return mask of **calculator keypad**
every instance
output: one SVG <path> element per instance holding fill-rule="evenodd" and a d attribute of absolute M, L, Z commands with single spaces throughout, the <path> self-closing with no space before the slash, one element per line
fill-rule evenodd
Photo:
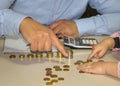
<path fill-rule="evenodd" d="M 71 47 L 78 48 L 92 48 L 92 46 L 98 43 L 96 39 L 94 38 L 83 38 L 81 37 L 80 39 L 80 37 L 76 39 L 71 38 L 67 37 L 65 37 L 64 40 L 64 44 Z"/>

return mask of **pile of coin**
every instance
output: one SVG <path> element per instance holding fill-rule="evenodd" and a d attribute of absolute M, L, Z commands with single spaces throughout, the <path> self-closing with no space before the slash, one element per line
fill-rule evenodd
<path fill-rule="evenodd" d="M 68 65 L 64 65 L 61 67 L 57 65 L 56 65 L 51 68 L 45 68 L 46 73 L 44 79 L 43 79 L 46 83 L 46 85 L 50 86 L 59 82 L 59 81 L 63 81 L 64 79 L 64 77 L 60 77 L 56 74 L 53 72 L 57 72 L 57 74 L 59 70 L 59 72 L 68 71 L 70 70 L 70 66 Z M 54 70 L 53 71 L 53 69 L 54 69 Z"/>
<path fill-rule="evenodd" d="M 83 60 L 78 60 L 73 64 L 77 65 L 81 65 L 86 63 L 93 62 L 92 60 L 82 61 Z"/>
<path fill-rule="evenodd" d="M 80 60 L 78 60 L 73 64 L 76 65 L 80 65 L 85 64 L 90 62 L 94 62 L 91 60 L 84 61 Z M 85 73 L 83 71 L 79 71 L 79 73 Z"/>

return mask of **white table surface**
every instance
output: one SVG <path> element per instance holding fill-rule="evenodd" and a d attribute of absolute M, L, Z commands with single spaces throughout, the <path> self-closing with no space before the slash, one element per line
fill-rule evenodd
<path fill-rule="evenodd" d="M 24 61 L 20 61 L 18 57 L 14 60 L 9 59 L 9 54 L 3 54 L 1 50 L 0 55 L 0 86 L 46 86 L 45 80 L 44 82 L 43 79 L 45 76 L 45 68 L 51 67 L 49 68 L 51 68 L 55 65 L 60 65 L 61 67 L 65 64 L 68 64 L 68 60 L 63 58 L 61 63 L 59 63 L 59 59 L 54 57 L 51 61 L 48 61 L 48 59 L 44 57 L 41 61 L 36 60 L 35 58 L 30 61 L 29 61 L 26 57 Z M 91 86 L 118 86 L 120 85 L 120 81 L 119 79 L 108 76 L 102 75 L 98 75 L 82 73 L 78 73 L 78 70 L 77 70 L 75 65 L 73 64 L 78 60 L 86 60 L 89 53 L 90 53 L 90 49 L 79 49 L 77 50 L 73 50 L 74 53 L 73 56 L 75 58 L 71 59 L 70 66 L 70 71 L 66 72 L 62 71 L 61 72 L 57 72 L 53 70 L 53 73 L 59 75 L 57 76 L 61 77 L 59 76 L 64 77 L 65 80 L 64 81 L 60 81 L 52 86 L 56 86 Z M 109 52 L 101 59 L 104 59 L 106 61 L 116 61 L 120 60 L 119 57 L 120 55 L 116 53 L 113 53 Z M 0 46 L 2 49 L 2 42 L 0 38 Z M 98 37 L 99 41 L 100 40 L 104 38 Z M 96 61 L 96 59 L 92 59 L 95 61 Z M 19 55 L 18 53 L 17 56 Z"/>

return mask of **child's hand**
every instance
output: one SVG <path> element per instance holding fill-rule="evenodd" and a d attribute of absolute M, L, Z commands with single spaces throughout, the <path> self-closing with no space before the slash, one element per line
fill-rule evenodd
<path fill-rule="evenodd" d="M 88 59 L 96 58 L 100 58 L 105 54 L 108 49 L 107 45 L 104 44 L 104 43 L 100 43 L 98 44 L 94 46 L 93 45 L 92 51 L 88 57 Z"/>
<path fill-rule="evenodd" d="M 92 62 L 81 65 L 77 66 L 77 68 L 78 70 L 86 73 L 97 74 L 111 75 L 112 76 L 117 77 L 117 62 L 109 62 L 99 61 L 97 62 Z"/>
<path fill-rule="evenodd" d="M 92 51 L 88 57 L 88 60 L 93 58 L 93 57 L 97 58 L 101 58 L 107 51 L 108 49 L 112 49 L 114 46 L 114 42 L 113 38 L 110 37 L 102 41 L 98 44 L 94 46 L 93 45 Z"/>
<path fill-rule="evenodd" d="M 105 62 L 92 62 L 88 63 L 81 65 L 78 66 L 77 69 L 86 73 L 91 73 L 94 74 L 92 73 L 97 74 L 105 74 L 106 73 L 105 70 Z"/>

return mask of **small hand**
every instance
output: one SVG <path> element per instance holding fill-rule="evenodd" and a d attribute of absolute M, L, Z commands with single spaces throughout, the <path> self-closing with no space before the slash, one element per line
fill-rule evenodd
<path fill-rule="evenodd" d="M 92 59 L 93 57 L 97 58 L 101 58 L 107 51 L 108 49 L 112 49 L 113 48 L 115 43 L 114 42 L 113 38 L 109 37 L 109 38 L 103 40 L 98 44 L 94 46 L 93 45 L 92 51 L 88 57 L 88 59 Z"/>
<path fill-rule="evenodd" d="M 77 66 L 77 68 L 78 70 L 86 73 L 97 74 L 101 74 L 108 75 L 112 76 L 117 77 L 118 73 L 117 71 L 118 71 L 117 67 L 118 63 L 116 62 L 109 62 L 100 61 L 96 62 L 92 62 Z"/>
<path fill-rule="evenodd" d="M 77 66 L 77 69 L 84 72 L 94 74 L 105 74 L 106 72 L 105 67 L 104 69 L 105 63 L 103 62 L 89 62 L 91 63 L 87 63 L 82 65 Z"/>

